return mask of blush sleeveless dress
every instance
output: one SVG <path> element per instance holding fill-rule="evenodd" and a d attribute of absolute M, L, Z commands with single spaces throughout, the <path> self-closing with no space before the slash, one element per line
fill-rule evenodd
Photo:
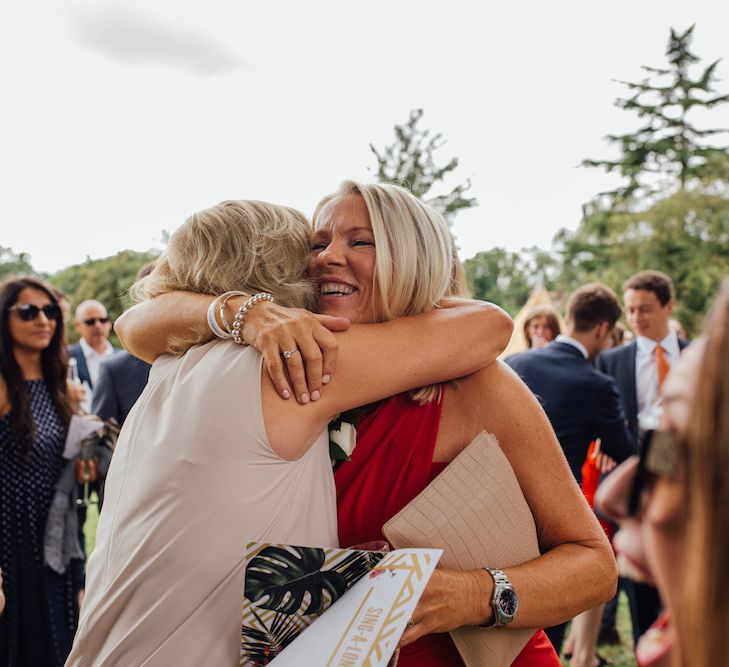
<path fill-rule="evenodd" d="M 371 412 L 361 419 L 357 427 L 357 444 L 350 461 L 341 464 L 335 474 L 340 545 L 347 546 L 383 539 L 382 526 L 417 495 L 445 468 L 446 464 L 432 462 L 441 415 L 443 396 L 442 391 L 440 399 L 423 405 L 416 404 L 405 393 L 383 401 Z M 445 633 L 428 635 L 401 650 L 399 667 L 455 667 L 463 663 L 449 635 Z M 560 667 L 559 659 L 543 631 L 539 629 L 514 662 L 511 667 Z"/>
<path fill-rule="evenodd" d="M 243 349 L 231 342 L 215 341 L 191 349 L 182 357 L 161 356 L 152 367 L 148 385 L 124 423 L 107 479 L 105 501 L 99 520 L 96 546 L 88 561 L 86 597 L 68 667 L 207 665 L 238 665 L 246 546 L 252 541 L 323 547 L 337 546 L 336 501 L 326 428 L 303 457 L 292 462 L 279 457 L 270 446 L 265 433 L 261 397 L 262 356 L 252 348 Z"/>

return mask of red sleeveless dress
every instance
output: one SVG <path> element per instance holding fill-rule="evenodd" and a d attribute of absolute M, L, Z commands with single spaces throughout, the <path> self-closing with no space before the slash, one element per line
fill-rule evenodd
<path fill-rule="evenodd" d="M 351 461 L 342 463 L 335 474 L 340 544 L 345 546 L 383 539 L 382 526 L 424 489 L 446 464 L 432 462 L 442 408 L 442 399 L 421 406 L 415 403 L 404 393 L 381 402 L 375 410 L 363 418 L 357 427 L 357 445 Z M 428 635 L 401 650 L 399 667 L 455 667 L 464 665 L 448 633 Z M 559 659 L 543 631 L 539 630 L 521 652 L 511 667 L 560 667 Z"/>

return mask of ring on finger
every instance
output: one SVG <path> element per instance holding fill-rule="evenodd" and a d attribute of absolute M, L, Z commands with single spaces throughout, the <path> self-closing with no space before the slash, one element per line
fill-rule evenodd
<path fill-rule="evenodd" d="M 291 358 L 291 357 L 294 353 L 299 352 L 299 348 L 295 347 L 291 350 L 287 351 L 283 351 L 281 354 L 283 358 L 287 360 Z"/>
<path fill-rule="evenodd" d="M 417 625 L 418 621 L 411 617 L 408 621 L 406 627 L 409 629 Z"/>

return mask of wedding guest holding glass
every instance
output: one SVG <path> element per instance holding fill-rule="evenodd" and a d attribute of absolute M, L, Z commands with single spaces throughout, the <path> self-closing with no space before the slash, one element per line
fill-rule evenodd
<path fill-rule="evenodd" d="M 469 625 L 535 628 L 557 624 L 607 600 L 614 593 L 616 570 L 611 548 L 575 483 L 544 412 L 524 384 L 504 365 L 498 362 L 455 382 L 423 383 L 416 392 L 405 392 L 357 412 L 357 444 L 350 460 L 339 465 L 336 476 L 340 544 L 345 546 L 383 539 L 382 525 L 415 497 L 483 429 L 496 435 L 513 468 L 534 516 L 542 556 L 524 564 L 504 569 L 503 575 L 519 598 L 517 614 L 496 614 L 503 589 L 484 568 L 465 572 L 437 569 L 404 636 L 399 664 L 410 667 L 451 666 L 463 664 L 447 631 Z M 440 299 L 457 290 L 453 240 L 442 216 L 397 185 L 346 182 L 338 192 L 324 199 L 315 212 L 309 274 L 317 285 L 319 313 L 365 323 L 434 310 Z M 325 343 L 330 335 L 313 314 L 265 303 L 251 312 L 241 332 L 245 340 L 264 351 L 298 348 L 301 353 L 289 358 L 269 366 L 281 396 L 292 394 L 305 403 L 334 389 L 322 384 L 322 377 L 336 377 L 331 347 Z M 212 297 L 179 293 L 159 296 L 126 313 L 116 327 L 126 345 L 138 356 L 151 360 L 169 350 L 184 348 L 210 338 L 206 317 Z M 559 659 L 541 630 L 513 664 L 528 666 L 559 666 Z M 409 355 L 423 357 L 423 349 L 412 345 Z M 232 306 L 237 307 L 245 297 L 237 297 Z"/>
<path fill-rule="evenodd" d="M 304 277 L 311 246 L 311 225 L 298 211 L 262 202 L 229 201 L 192 215 L 174 234 L 151 274 L 131 289 L 142 301 L 178 289 L 217 295 L 205 321 L 221 338 L 190 349 L 182 356 L 162 356 L 154 362 L 147 387 L 125 420 L 107 478 L 104 508 L 99 521 L 96 546 L 87 567 L 87 592 L 69 665 L 238 665 L 246 545 L 253 541 L 324 547 L 337 545 L 336 499 L 330 459 L 327 424 L 338 413 L 421 385 L 459 377 L 491 363 L 504 348 L 513 329 L 509 317 L 495 306 L 461 300 L 424 314 L 383 323 L 354 326 L 339 334 L 337 369 L 325 394 L 314 392 L 303 401 L 284 400 L 264 366 L 283 357 L 300 360 L 303 343 L 288 341 L 266 359 L 254 348 L 241 346 L 240 327 L 264 302 L 303 307 L 314 304 L 314 286 Z M 361 229 L 356 239 L 361 269 L 366 273 L 375 260 L 371 234 Z M 242 292 L 249 294 L 232 313 L 225 308 Z M 382 308 L 377 294 L 362 307 Z M 450 266 L 447 261 L 439 272 L 447 284 Z M 328 318 L 341 329 L 350 323 L 340 318 Z"/>
<path fill-rule="evenodd" d="M 62 666 L 69 652 L 76 627 L 78 594 L 81 588 L 82 562 L 72 558 L 62 574 L 44 564 L 44 534 L 50 506 L 62 467 L 64 445 L 71 414 L 66 388 L 66 353 L 63 344 L 63 323 L 61 311 L 51 288 L 37 278 L 22 277 L 8 280 L 0 286 L 0 566 L 6 598 L 6 610 L 0 618 L 0 665 Z"/>
<path fill-rule="evenodd" d="M 547 345 L 562 333 L 559 318 L 556 310 L 551 306 L 542 304 L 534 306 L 530 309 L 524 322 L 523 328 L 524 338 L 528 349 L 541 349 Z"/>
<path fill-rule="evenodd" d="M 712 667 L 725 664 L 729 649 L 729 597 L 729 532 L 727 524 L 727 508 L 729 504 L 729 400 L 729 282 L 725 282 L 711 311 L 700 338 L 689 347 L 663 385 L 662 415 L 656 429 L 648 432 L 641 456 L 629 460 L 616 469 L 598 490 L 597 506 L 621 525 L 613 543 L 630 575 L 638 579 L 655 583 L 666 608 L 637 645 L 638 664 L 647 667 Z"/>

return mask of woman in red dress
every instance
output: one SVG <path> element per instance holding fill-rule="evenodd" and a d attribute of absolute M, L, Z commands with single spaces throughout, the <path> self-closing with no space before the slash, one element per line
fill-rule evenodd
<path fill-rule="evenodd" d="M 520 605 L 512 626 L 537 628 L 560 623 L 612 597 L 618 575 L 610 546 L 576 486 L 549 422 L 531 393 L 506 366 L 499 363 L 455 382 L 386 400 L 359 424 L 360 439 L 351 461 L 343 464 L 337 472 L 340 543 L 345 546 L 382 538 L 381 526 L 413 497 L 484 428 L 496 436 L 512 466 L 534 517 L 542 557 L 504 571 L 518 595 Z M 320 204 L 314 216 L 315 225 L 309 274 L 319 285 L 319 312 L 360 323 L 387 320 L 429 310 L 454 291 L 457 257 L 451 235 L 442 216 L 403 189 L 393 185 L 361 185 L 350 182 Z M 493 580 L 486 570 L 460 571 L 436 569 L 413 615 L 414 624 L 403 636 L 402 667 L 443 667 L 462 664 L 446 632 L 467 625 L 489 625 L 493 620 Z M 288 356 L 285 363 L 294 394 L 302 402 L 316 399 L 334 367 L 332 337 L 312 314 L 263 303 L 247 314 L 243 337 L 263 352 L 275 383 L 283 392 L 280 351 L 296 348 L 302 353 Z M 167 350 L 172 335 L 178 347 L 186 337 L 190 345 L 210 338 L 205 317 L 212 297 L 170 294 L 162 301 L 153 300 L 127 322 L 125 343 L 133 342 L 137 354 L 150 359 Z M 540 630 L 516 662 L 537 667 L 558 667 L 559 661 Z"/>

